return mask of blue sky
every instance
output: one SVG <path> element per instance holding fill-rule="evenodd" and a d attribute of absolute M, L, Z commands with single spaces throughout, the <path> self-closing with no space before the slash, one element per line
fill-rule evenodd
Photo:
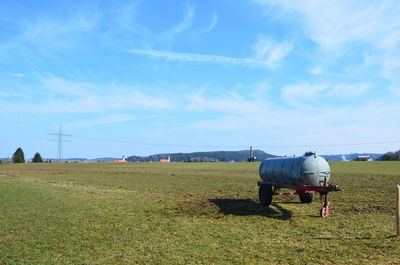
<path fill-rule="evenodd" d="M 11 1 L 3 0 L 0 9 L 0 157 L 9 157 L 20 146 L 28 159 L 38 152 L 44 157 L 57 157 L 57 143 L 49 141 L 62 123 L 64 132 L 72 135 L 64 145 L 64 157 L 95 157 L 217 150 L 242 150 L 251 145 L 275 155 L 299 154 L 312 149 L 321 154 L 357 152 L 383 152 L 400 149 L 400 19 L 400 1 L 316 1 L 279 0 L 162 1 L 158 0 L 132 1 L 34 1 Z"/>

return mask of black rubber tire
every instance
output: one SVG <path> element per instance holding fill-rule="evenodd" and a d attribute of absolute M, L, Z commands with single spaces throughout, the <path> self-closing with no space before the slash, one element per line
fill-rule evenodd
<path fill-rule="evenodd" d="M 259 190 L 259 200 L 261 205 L 264 206 L 269 206 L 272 202 L 272 186 L 268 184 L 263 184 L 265 185 L 260 185 Z"/>
<path fill-rule="evenodd" d="M 311 192 L 307 193 L 303 193 L 301 192 L 300 191 L 299 196 L 301 203 L 312 203 L 314 197 L 314 193 Z"/>

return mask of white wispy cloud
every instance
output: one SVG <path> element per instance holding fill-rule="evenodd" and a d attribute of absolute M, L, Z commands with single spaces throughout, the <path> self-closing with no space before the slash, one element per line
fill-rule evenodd
<path fill-rule="evenodd" d="M 159 35 L 159 40 L 164 41 L 172 41 L 175 37 L 177 35 L 187 29 L 192 25 L 195 12 L 195 8 L 192 6 L 188 4 L 187 7 L 185 15 L 182 21 L 175 25 Z"/>
<path fill-rule="evenodd" d="M 381 65 L 381 67 L 380 76 L 390 81 L 391 83 L 388 88 L 388 91 L 393 93 L 394 95 L 399 96 L 400 94 L 396 93 L 397 89 L 392 89 L 395 87 L 400 87 L 400 51 L 396 54 L 387 54 L 383 56 L 379 56 L 379 55 L 374 58 L 376 64 Z"/>
<path fill-rule="evenodd" d="M 95 31 L 101 20 L 101 16 L 96 10 L 84 11 L 78 10 L 73 13 L 64 12 L 63 16 L 56 16 L 50 13 L 42 12 L 28 16 L 21 17 L 17 16 L 10 16 L 7 24 L 12 30 L 13 34 L 9 34 L 0 47 L 0 60 L 5 60 L 7 63 L 16 61 L 28 64 L 35 65 L 31 68 L 38 68 L 41 64 L 45 65 L 49 59 L 61 61 L 62 54 L 78 49 L 81 50 L 85 49 L 90 41 L 88 34 Z"/>
<path fill-rule="evenodd" d="M 202 33 L 206 33 L 211 31 L 212 30 L 213 30 L 216 25 L 218 21 L 218 14 L 215 12 L 214 12 L 210 23 L 207 27 L 202 30 Z"/>
<path fill-rule="evenodd" d="M 399 96 L 400 96 L 400 86 L 396 86 L 392 85 L 393 86 L 389 86 L 389 90 L 393 93 Z"/>
<path fill-rule="evenodd" d="M 20 93 L 15 92 L 11 91 L 0 91 L 0 99 L 6 100 L 8 98 L 22 98 L 23 95 Z"/>
<path fill-rule="evenodd" d="M 240 65 L 252 67 L 264 67 L 271 68 L 276 67 L 278 60 L 282 59 L 283 55 L 283 51 L 278 49 L 279 50 L 273 50 L 270 55 L 267 59 L 261 58 L 253 59 L 255 58 L 243 58 L 231 57 L 216 55 L 201 54 L 189 53 L 182 53 L 174 52 L 163 50 L 141 49 L 131 49 L 126 51 L 133 54 L 145 55 L 156 58 L 160 58 L 171 61 L 198 62 L 206 62 L 219 64 L 223 64 Z"/>
<path fill-rule="evenodd" d="M 65 79 L 53 76 L 48 76 L 40 78 L 40 82 L 44 85 L 44 88 L 49 92 L 49 95 L 56 95 L 54 96 L 60 95 L 70 97 L 91 97 L 96 91 L 97 86 L 93 84 L 89 83 L 79 82 L 72 82 Z"/>
<path fill-rule="evenodd" d="M 367 92 L 371 88 L 371 84 L 367 83 L 342 83 L 334 84 L 324 83 L 320 83 L 314 84 L 305 82 L 303 83 L 286 86 L 282 88 L 282 97 L 289 103 L 300 108 L 309 108 L 309 103 L 315 101 L 319 102 L 324 99 L 325 101 L 330 98 L 334 97 L 338 101 L 342 100 L 346 100 L 354 96 L 363 94 Z"/>
<path fill-rule="evenodd" d="M 108 95 L 110 100 L 107 104 L 110 108 L 117 109 L 128 109 L 151 110 L 175 109 L 176 104 L 167 97 L 167 96 L 155 95 L 151 93 L 145 93 L 138 89 L 126 87 L 122 87 L 120 88 L 114 87 L 113 91 L 116 91 L 112 95 Z"/>
<path fill-rule="evenodd" d="M 310 67 L 309 71 L 311 74 L 316 75 L 320 75 L 324 72 L 323 71 L 322 67 L 318 66 L 315 66 L 311 68 Z"/>
<path fill-rule="evenodd" d="M 260 82 L 256 84 L 255 85 L 255 89 L 256 93 L 254 95 L 255 97 L 262 96 L 270 89 L 270 87 L 269 83 L 264 81 L 265 82 Z"/>
<path fill-rule="evenodd" d="M 9 74 L 12 76 L 18 78 L 23 78 L 25 75 L 22 73 L 11 73 L 13 74 Z"/>
<path fill-rule="evenodd" d="M 47 16 L 38 17 L 35 19 L 21 21 L 20 24 L 21 34 L 17 37 L 19 42 L 31 45 L 37 47 L 37 49 L 44 53 L 49 49 L 51 50 L 56 49 L 58 50 L 72 48 L 82 48 L 82 41 L 84 37 L 84 33 L 93 31 L 99 23 L 100 15 L 93 11 L 93 12 L 78 13 L 67 17 L 66 19 L 61 19 L 53 17 Z"/>
<path fill-rule="evenodd" d="M 306 101 L 311 101 L 316 99 L 320 97 L 321 92 L 327 89 L 329 85 L 325 84 L 317 84 L 301 83 L 299 84 L 291 85 L 283 87 L 282 90 L 282 97 L 288 102 L 293 105 L 300 106 L 298 107 L 302 106 L 303 102 Z"/>
<path fill-rule="evenodd" d="M 253 48 L 256 54 L 256 58 L 259 60 L 265 60 L 266 64 L 271 68 L 278 66 L 279 61 L 280 61 L 288 55 L 292 49 L 292 45 L 288 43 L 275 43 L 271 41 L 271 40 L 264 37 L 259 37 L 258 41 L 254 44 Z"/>
<path fill-rule="evenodd" d="M 125 122 L 130 121 L 135 119 L 135 116 L 130 114 L 109 114 L 111 115 L 107 115 L 90 119 L 81 120 L 65 122 L 62 124 L 66 127 L 70 129 L 82 127 L 89 127 L 103 125 L 117 123 Z"/>
<path fill-rule="evenodd" d="M 190 95 L 186 95 L 187 103 L 184 107 L 185 109 L 193 111 L 216 111 L 222 113 L 229 113 L 234 114 L 246 112 L 256 112 L 260 109 L 268 108 L 268 104 L 258 99 L 248 99 L 242 96 L 235 93 L 230 92 L 225 94 L 220 97 L 213 97 L 215 98 L 206 97 L 202 91 Z"/>
<path fill-rule="evenodd" d="M 327 94 L 327 95 L 331 96 L 350 97 L 357 95 L 359 95 L 368 91 L 371 87 L 372 86 L 368 83 L 357 83 L 353 84 L 339 84 L 335 85 L 331 88 Z"/>
<path fill-rule="evenodd" d="M 0 94 L 0 110 L 5 111 L 12 109 L 23 112 L 40 113 L 88 113 L 135 110 L 143 110 L 152 111 L 175 108 L 175 104 L 167 97 L 144 92 L 142 88 L 138 88 L 133 86 L 121 86 L 113 84 L 99 84 L 80 82 L 75 82 L 52 76 L 41 78 L 39 85 L 31 87 L 28 91 L 23 91 L 17 102 L 8 100 L 9 96 Z"/>
<path fill-rule="evenodd" d="M 223 64 L 245 65 L 252 66 L 265 66 L 266 64 L 265 62 L 253 59 L 247 58 L 237 58 L 224 56 L 189 53 L 181 53 L 162 50 L 140 49 L 131 49 L 127 52 L 134 54 L 146 55 L 152 57 L 161 58 L 172 61 L 200 62 L 207 62 Z"/>
<path fill-rule="evenodd" d="M 149 30 L 144 26 L 138 23 L 138 17 L 139 13 L 137 9 L 139 5 L 140 1 L 135 1 L 125 5 L 119 5 L 111 9 L 107 15 L 107 21 L 115 22 L 115 23 L 123 33 L 129 32 L 130 33 L 135 33 L 143 37 L 149 37 L 151 34 Z"/>

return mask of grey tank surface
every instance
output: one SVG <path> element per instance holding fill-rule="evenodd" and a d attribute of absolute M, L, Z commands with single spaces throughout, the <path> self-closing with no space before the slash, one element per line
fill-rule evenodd
<path fill-rule="evenodd" d="M 263 181 L 291 185 L 307 185 L 320 186 L 325 179 L 328 183 L 330 176 L 330 166 L 324 158 L 312 154 L 299 157 L 283 157 L 266 159 L 260 164 L 259 171 L 260 176 Z"/>

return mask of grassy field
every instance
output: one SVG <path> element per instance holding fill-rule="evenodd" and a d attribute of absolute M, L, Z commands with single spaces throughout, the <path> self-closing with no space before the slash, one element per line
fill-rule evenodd
<path fill-rule="evenodd" d="M 300 204 L 297 196 L 291 195 L 275 198 L 270 208 L 259 207 L 257 197 L 258 163 L 150 163 L 30 164 L 0 165 L 0 264 L 272 264 L 400 264 L 400 238 L 395 237 L 395 184 L 400 182 L 400 162 L 337 162 L 331 164 L 333 174 L 331 182 L 339 185 L 344 191 L 330 194 L 331 212 L 328 218 L 319 218 L 320 202 L 318 198 L 311 205 Z"/>

